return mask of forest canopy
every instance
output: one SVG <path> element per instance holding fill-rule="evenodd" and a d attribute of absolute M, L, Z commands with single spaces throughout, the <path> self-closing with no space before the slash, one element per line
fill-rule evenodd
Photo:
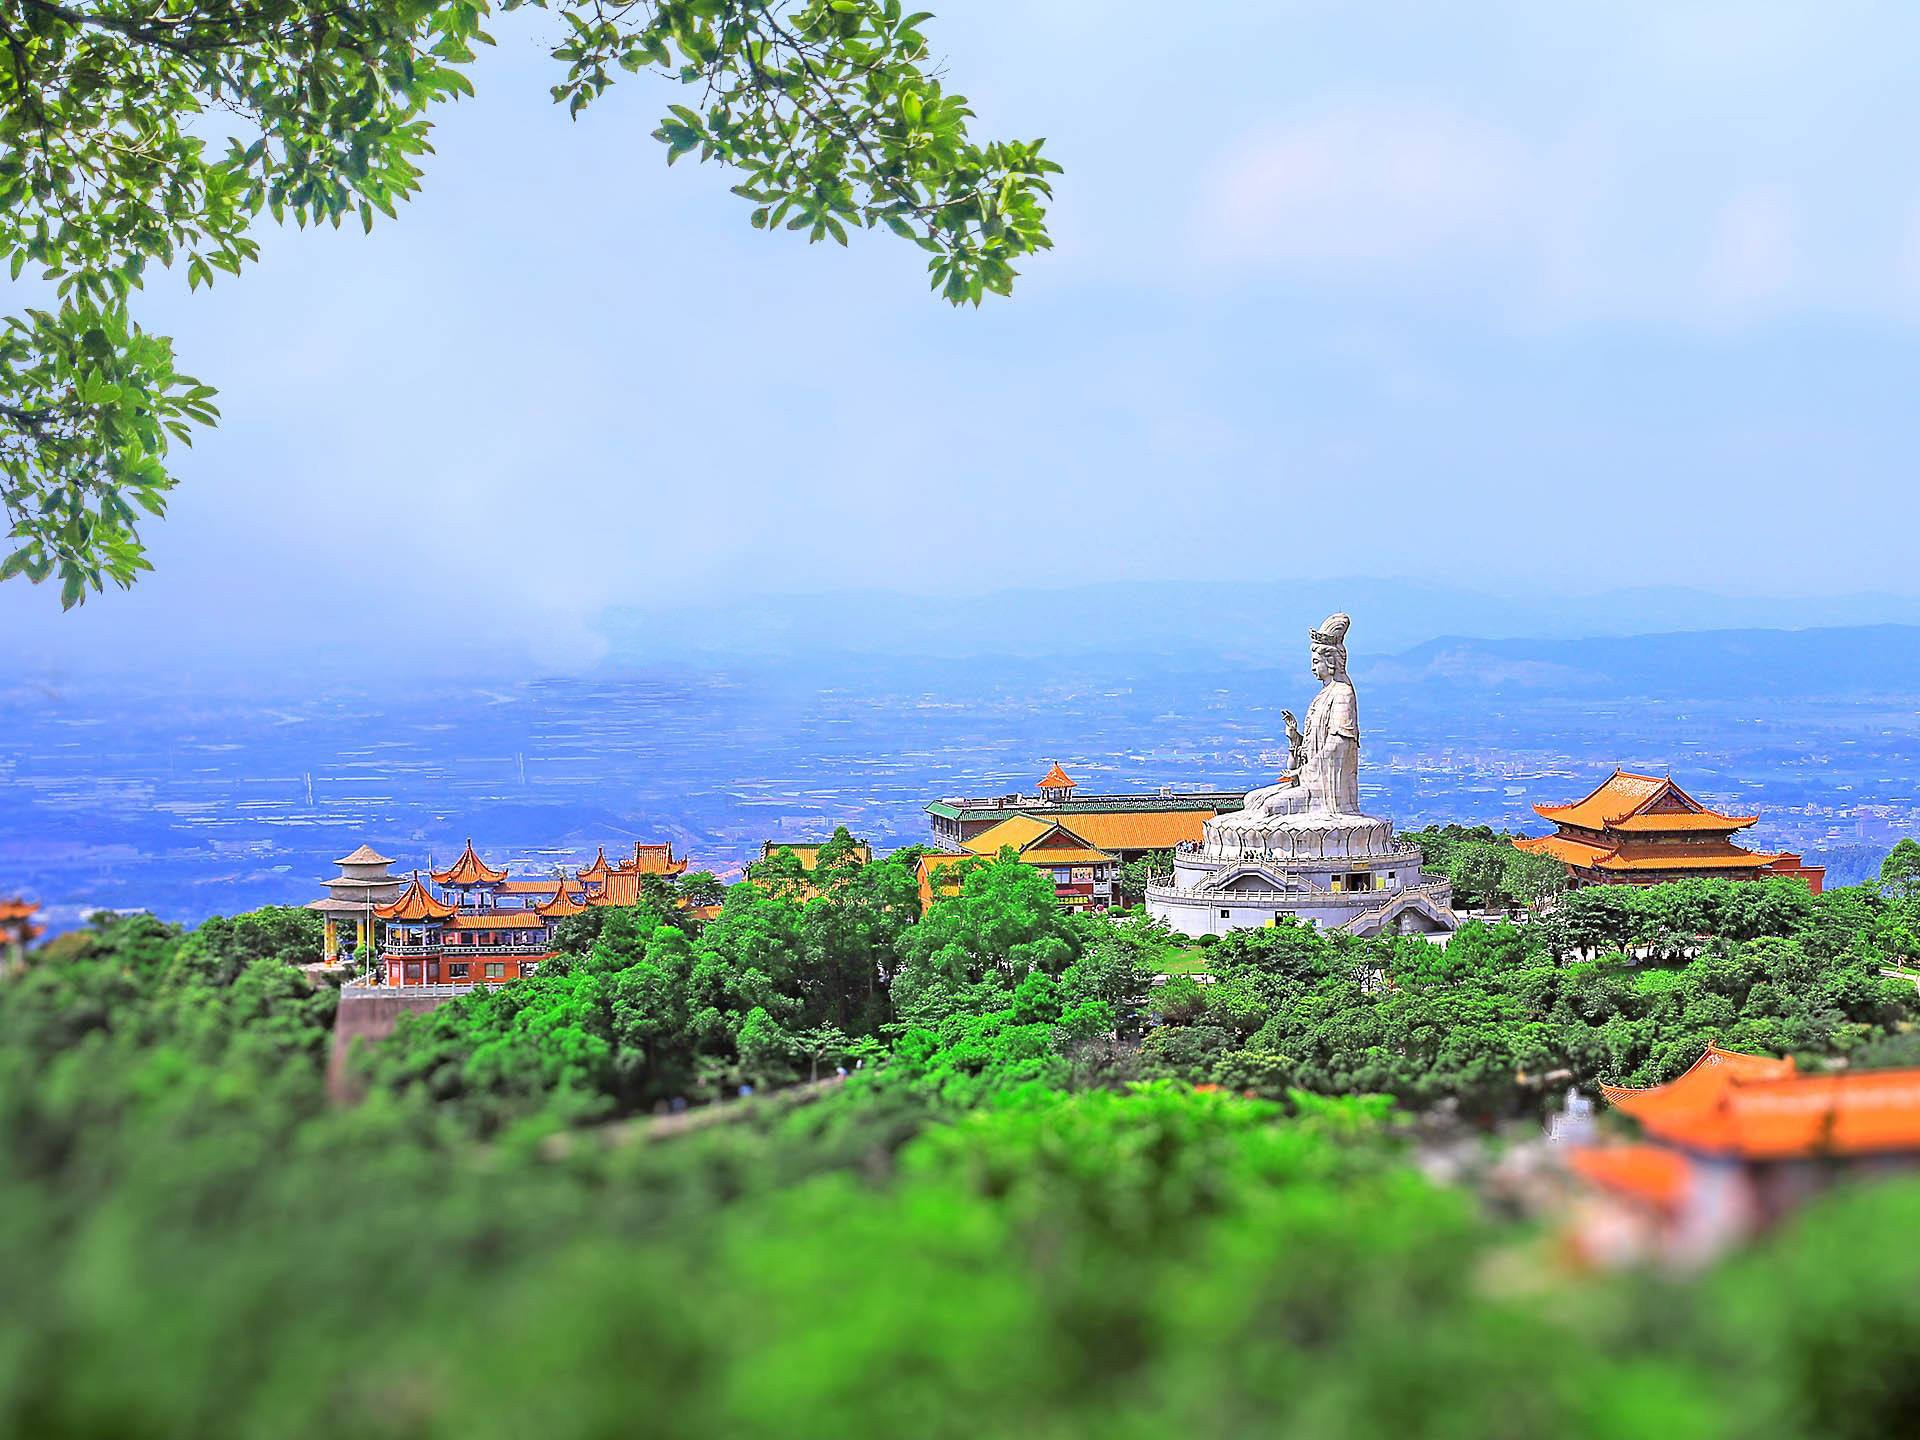
<path fill-rule="evenodd" d="M 186 929 L 111 915 L 41 946 L 0 992 L 0 1285 L 31 1322 L 0 1347 L 0 1434 L 554 1436 L 614 1433 L 798 1436 L 1310 1433 L 1355 1436 L 1886 1436 L 1908 1428 L 1920 1266 L 1903 1237 L 1920 1218 L 1920 1183 L 1904 1180 L 1835 1195 L 1759 1246 L 1686 1285 L 1641 1273 L 1578 1276 L 1555 1266 L 1553 1238 L 1421 1173 L 1413 1148 L 1440 1116 L 1537 1118 L 1566 1083 L 1666 1078 L 1707 1040 L 1857 1065 L 1911 1062 L 1915 988 L 1877 973 L 1912 959 L 1914 897 L 1894 883 L 1812 897 L 1789 881 L 1562 896 L 1549 923 L 1467 925 L 1444 950 L 1418 938 L 1360 942 L 1290 925 L 1228 938 L 1204 951 L 1211 984 L 1154 977 L 1170 938 L 1138 917 L 1072 916 L 1013 858 L 984 862 L 922 917 L 908 856 L 864 861 L 844 850 L 801 882 L 779 864 L 729 891 L 721 918 L 702 925 L 668 882 L 645 905 L 576 916 L 550 969 L 414 1018 L 362 1060 L 363 1103 L 330 1107 L 322 1081 L 337 993 L 287 963 L 313 944 L 309 912 L 260 911 Z M 655 1139 L 655 1109 L 744 1085 L 778 1092 L 706 1110 L 722 1122 Z"/>

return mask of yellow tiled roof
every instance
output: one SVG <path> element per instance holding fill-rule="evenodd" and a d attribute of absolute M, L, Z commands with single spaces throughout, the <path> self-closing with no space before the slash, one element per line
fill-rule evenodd
<path fill-rule="evenodd" d="M 1199 842 L 1203 837 L 1203 827 L 1210 814 L 1205 811 L 1152 811 L 1073 814 L 1070 828 L 1092 845 L 1104 850 L 1172 849 L 1185 841 Z"/>

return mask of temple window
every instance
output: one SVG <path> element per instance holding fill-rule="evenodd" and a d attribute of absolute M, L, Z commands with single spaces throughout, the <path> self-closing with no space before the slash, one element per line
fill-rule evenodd
<path fill-rule="evenodd" d="M 451 980 L 464 980 L 469 977 L 470 967 L 468 963 L 461 962 L 448 965 L 448 975 Z"/>

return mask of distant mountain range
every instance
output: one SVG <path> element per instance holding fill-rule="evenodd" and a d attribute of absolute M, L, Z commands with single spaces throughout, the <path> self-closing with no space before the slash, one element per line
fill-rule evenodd
<path fill-rule="evenodd" d="M 1580 597 L 1539 591 L 1520 596 L 1393 580 L 1357 578 L 1332 581 L 1223 581 L 1124 583 L 929 597 L 860 590 L 685 606 L 677 609 L 609 611 L 598 626 L 610 644 L 607 666 L 722 657 L 862 655 L 942 659 L 1074 657 L 1114 654 L 1295 665 L 1303 653 L 1305 630 L 1335 608 L 1352 614 L 1355 661 L 1434 644 L 1456 651 L 1460 642 L 1440 637 L 1470 636 L 1488 640 L 1571 640 L 1671 632 L 1804 630 L 1810 627 L 1920 626 L 1920 598 L 1874 593 L 1812 599 L 1733 597 L 1677 588 L 1620 590 Z M 1523 648 L 1505 653 L 1512 664 L 1539 662 L 1586 669 L 1590 660 L 1567 652 L 1536 655 Z"/>
<path fill-rule="evenodd" d="M 1355 663 L 1356 676 L 1383 687 L 1532 692 L 1574 699 L 1592 695 L 1704 698 L 1787 696 L 1841 698 L 1920 695 L 1920 628 L 1904 624 L 1798 630 L 1743 629 L 1570 639 L 1435 639 L 1380 659 Z"/>

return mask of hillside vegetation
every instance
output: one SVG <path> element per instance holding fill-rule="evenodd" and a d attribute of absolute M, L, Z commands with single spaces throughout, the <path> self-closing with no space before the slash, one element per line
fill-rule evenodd
<path fill-rule="evenodd" d="M 1168 940 L 1141 920 L 1068 917 L 1026 866 L 986 862 L 921 919 L 902 862 L 828 864 L 816 895 L 776 874 L 732 890 L 722 920 L 696 927 L 670 903 L 582 916 L 547 973 L 418 1016 L 362 1062 L 367 1100 L 331 1110 L 321 1087 L 334 995 L 312 990 L 276 951 L 303 922 L 277 911 L 180 931 L 139 917 L 105 918 L 48 948 L 0 990 L 0 1279 L 15 1321 L 0 1342 L 0 1432 L 24 1436 L 881 1436 L 916 1435 L 1763 1436 L 1903 1434 L 1919 1410 L 1920 1266 L 1905 1238 L 1920 1217 L 1920 1183 L 1899 1182 L 1836 1196 L 1758 1249 L 1686 1286 L 1648 1276 L 1578 1279 L 1553 1265 L 1550 1239 L 1424 1179 L 1411 1161 L 1409 1117 L 1436 1110 L 1472 1120 L 1534 1112 L 1567 1079 L 1649 1081 L 1678 1072 L 1705 1041 L 1876 1064 L 1908 1046 L 1916 991 L 1876 972 L 1912 955 L 1915 900 L 1888 887 L 1811 897 L 1784 884 L 1569 895 L 1548 923 L 1466 928 L 1446 951 L 1415 939 L 1357 943 L 1291 927 L 1230 938 L 1207 952 L 1213 983 L 1150 984 L 1140 962 Z M 810 1106 L 735 1104 L 735 1121 L 664 1142 L 595 1143 L 587 1123 L 842 1066 L 854 1073 Z"/>

